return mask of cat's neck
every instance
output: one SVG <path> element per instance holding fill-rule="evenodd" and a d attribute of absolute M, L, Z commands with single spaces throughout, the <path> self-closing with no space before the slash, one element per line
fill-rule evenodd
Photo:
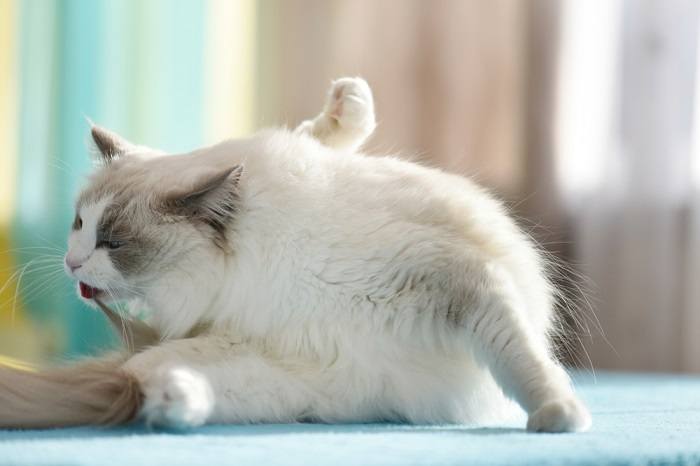
<path fill-rule="evenodd" d="M 223 286 L 224 270 L 221 259 L 213 261 L 195 270 L 187 271 L 174 271 L 162 277 L 158 286 L 153 287 L 151 291 L 144 296 L 144 302 L 150 311 L 149 323 L 164 339 L 179 338 L 185 338 L 205 323 L 211 320 L 212 308 L 216 306 L 220 292 Z"/>

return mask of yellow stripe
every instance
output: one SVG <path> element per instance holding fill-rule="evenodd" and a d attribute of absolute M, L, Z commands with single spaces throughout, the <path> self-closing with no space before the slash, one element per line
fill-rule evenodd
<path fill-rule="evenodd" d="M 256 1 L 252 0 L 213 0 L 207 3 L 206 21 L 205 56 L 204 137 L 209 143 L 232 137 L 247 135 L 254 130 L 255 68 Z"/>
<path fill-rule="evenodd" d="M 11 276 L 14 271 L 10 243 L 10 223 L 14 202 L 17 150 L 17 101 L 18 88 L 17 84 L 16 39 L 17 6 L 15 0 L 0 0 L 0 147 L 2 151 L 0 155 L 0 326 L 5 322 L 9 322 L 12 316 L 6 303 L 11 302 L 15 292 L 14 282 L 9 282 Z"/>
<path fill-rule="evenodd" d="M 17 80 L 16 31 L 15 27 L 18 17 L 16 0 L 0 0 L 0 146 L 3 152 L 0 156 L 0 229 L 6 228 L 11 217 L 14 198 L 16 172 L 17 124 L 18 115 L 17 108 L 17 97 L 19 92 Z M 0 244 L 0 252 L 7 249 L 6 244 Z M 0 269 L 5 269 L 4 264 L 0 264 Z"/>
<path fill-rule="evenodd" d="M 7 352 L 25 358 L 37 360 L 41 357 L 41 350 L 38 342 L 37 333 L 22 311 L 20 300 L 15 303 L 16 281 L 10 279 L 16 267 L 13 260 L 11 236 L 10 231 L 15 202 L 18 154 L 18 132 L 20 83 L 19 79 L 18 44 L 17 40 L 20 4 L 18 0 L 0 0 L 0 151 L 0 230 L 0 353 Z M 8 366 L 16 369 L 31 370 L 31 366 L 18 360 L 0 355 L 0 366 Z"/>
<path fill-rule="evenodd" d="M 8 367 L 14 369 L 26 371 L 35 371 L 35 368 L 29 364 L 15 359 L 0 355 L 0 367 Z"/>

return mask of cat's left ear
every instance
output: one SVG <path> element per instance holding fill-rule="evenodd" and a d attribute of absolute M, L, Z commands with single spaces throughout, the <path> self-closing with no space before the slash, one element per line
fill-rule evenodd
<path fill-rule="evenodd" d="M 220 245 L 224 245 L 228 225 L 239 209 L 240 193 L 239 186 L 243 171 L 243 165 L 237 165 L 232 167 L 204 174 L 198 177 L 193 184 L 184 189 L 179 189 L 168 194 L 163 204 L 166 213 L 183 217 L 192 222 L 209 226 L 215 234 L 214 241 Z"/>
<path fill-rule="evenodd" d="M 92 139 L 99 152 L 99 154 L 103 162 L 109 163 L 118 158 L 135 150 L 136 146 L 132 144 L 117 134 L 94 124 L 91 128 L 91 133 Z"/>

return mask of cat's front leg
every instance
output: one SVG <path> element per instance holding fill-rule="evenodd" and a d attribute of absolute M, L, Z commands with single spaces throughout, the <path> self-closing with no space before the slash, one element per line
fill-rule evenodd
<path fill-rule="evenodd" d="M 301 133 L 307 134 L 317 139 L 324 145 L 338 149 L 355 150 L 359 148 L 376 128 L 373 98 L 368 84 L 362 78 L 342 78 L 333 82 L 328 92 L 323 110 L 315 119 L 303 122 L 295 131 Z"/>
<path fill-rule="evenodd" d="M 276 363 L 261 356 L 240 343 L 222 337 L 198 337 L 187 339 L 169 341 L 135 355 L 125 363 L 124 369 L 138 379 L 144 399 L 140 417 L 149 425 L 171 428 L 188 428 L 210 423 L 294 422 L 306 412 L 311 402 L 309 391 L 299 378 Z"/>

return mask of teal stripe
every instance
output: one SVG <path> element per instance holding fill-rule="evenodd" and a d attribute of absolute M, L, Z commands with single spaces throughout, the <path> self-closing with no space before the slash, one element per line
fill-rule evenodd
<path fill-rule="evenodd" d="M 26 0 L 21 3 L 21 39 L 20 155 L 17 217 L 14 232 L 17 246 L 63 245 L 73 216 L 73 199 L 90 166 L 87 148 L 88 127 L 85 116 L 114 129 L 137 142 L 173 151 L 187 151 L 202 143 L 204 5 L 201 1 L 133 0 L 66 0 L 60 1 Z M 29 301 L 26 307 L 48 326 L 57 325 L 64 336 L 62 355 L 88 353 L 111 342 L 107 325 L 99 313 L 89 311 L 77 298 L 69 280 L 61 278 L 59 286 L 46 290 L 44 296 Z M 47 273 L 39 271 L 26 279 L 25 298 L 47 286 Z M 20 263 L 25 263 L 37 254 L 20 254 Z"/>
<path fill-rule="evenodd" d="M 86 142 L 88 125 L 85 120 L 86 116 L 96 115 L 98 90 L 100 84 L 102 55 L 100 36 L 102 21 L 102 3 L 91 0 L 62 0 L 58 16 L 60 40 L 60 66 L 57 73 L 58 79 L 57 107 L 55 113 L 55 124 L 57 128 L 56 145 L 61 160 L 76 170 L 54 170 L 55 190 L 58 205 L 51 222 L 54 227 L 59 229 L 58 235 L 64 239 L 73 217 L 73 200 L 85 173 L 89 170 L 90 165 Z M 97 312 L 87 312 L 83 305 L 77 302 L 72 296 L 61 303 L 67 308 L 67 331 L 69 352 L 86 353 L 103 345 L 111 333 L 104 319 Z"/>
<path fill-rule="evenodd" d="M 189 150 L 201 144 L 203 137 L 201 112 L 203 99 L 204 2 L 180 0 L 151 0 L 136 3 L 137 19 L 134 25 L 137 38 L 132 50 L 136 66 L 134 79 L 138 82 L 137 91 L 132 95 L 134 108 L 137 110 L 133 116 L 138 123 L 135 138 L 141 143 L 171 152 L 179 152 Z"/>
<path fill-rule="evenodd" d="M 51 116 L 54 91 L 51 78 L 54 72 L 54 50 L 52 46 L 55 38 L 55 17 L 52 3 L 45 4 L 39 0 L 27 0 L 21 4 L 21 12 L 20 43 L 22 48 L 20 55 L 21 90 L 20 101 L 20 127 L 19 146 L 21 154 L 18 188 L 18 212 L 24 222 L 35 224 L 45 217 L 47 210 L 46 202 L 50 199 L 48 187 L 49 167 L 46 156 L 53 151 L 53 129 L 51 125 Z"/>
<path fill-rule="evenodd" d="M 56 69 L 57 31 L 56 4 L 39 0 L 28 0 L 20 3 L 19 42 L 21 46 L 19 67 L 20 71 L 19 153 L 17 193 L 13 234 L 13 244 L 18 248 L 55 245 L 57 227 L 51 224 L 57 207 L 53 179 L 57 157 L 54 121 L 55 97 L 57 90 L 54 77 Z M 27 307 L 33 317 L 41 319 L 43 328 L 50 329 L 63 321 L 62 302 L 54 302 L 53 298 L 64 295 L 65 289 L 55 289 L 68 282 L 49 286 L 46 269 L 42 266 L 36 274 L 28 273 L 23 278 L 21 292 L 26 301 L 31 297 Z M 41 255 L 40 250 L 26 249 L 19 252 L 16 258 L 18 264 L 25 264 Z M 56 345 L 61 343 L 55 341 L 48 344 Z"/>
<path fill-rule="evenodd" d="M 100 65 L 102 72 L 100 92 L 97 114 L 93 116 L 95 122 L 107 127 L 128 138 L 134 136 L 136 131 L 136 119 L 132 117 L 134 109 L 132 97 L 138 87 L 138 82 L 135 78 L 136 65 L 133 52 L 138 40 L 138 33 L 134 26 L 135 21 L 134 14 L 139 0 L 105 1 L 103 13 L 105 17 L 100 33 L 100 38 L 102 45 Z"/>

